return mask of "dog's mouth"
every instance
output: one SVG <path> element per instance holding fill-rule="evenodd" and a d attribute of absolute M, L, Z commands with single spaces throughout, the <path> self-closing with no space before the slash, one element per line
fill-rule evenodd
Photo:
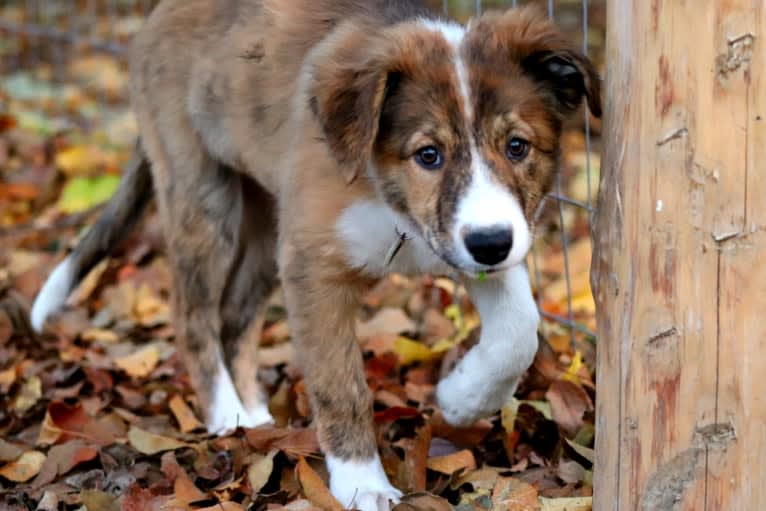
<path fill-rule="evenodd" d="M 475 264 L 470 265 L 460 264 L 451 250 L 443 250 L 433 234 L 431 230 L 426 230 L 423 237 L 427 245 L 432 252 L 447 265 L 457 273 L 472 279 L 482 279 L 489 275 L 499 274 L 509 269 L 511 265 L 503 264 L 496 266 L 490 266 Z"/>

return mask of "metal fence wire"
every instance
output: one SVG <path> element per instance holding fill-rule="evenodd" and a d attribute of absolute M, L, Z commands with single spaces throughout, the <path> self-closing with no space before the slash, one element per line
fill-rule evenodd
<path fill-rule="evenodd" d="M 0 0 L 0 76 L 36 69 L 50 83 L 66 83 L 74 80 L 71 63 L 82 56 L 112 56 L 124 73 L 126 48 L 132 36 L 158 0 Z M 573 285 L 571 269 L 570 233 L 565 226 L 568 215 L 585 215 L 586 228 L 595 206 L 592 186 L 597 183 L 591 160 L 591 119 L 584 108 L 583 118 L 578 127 L 584 134 L 584 171 L 587 183 L 585 196 L 577 198 L 566 195 L 562 172 L 558 173 L 554 190 L 548 195 L 543 208 L 554 227 L 544 241 L 536 240 L 529 261 L 529 268 L 545 327 L 563 329 L 574 345 L 578 339 L 595 340 L 592 323 L 577 317 L 573 303 Z M 542 0 L 549 15 L 572 36 L 582 40 L 582 50 L 588 55 L 594 36 L 588 15 L 595 6 L 603 11 L 604 0 Z M 559 281 L 566 286 L 566 303 L 564 309 L 552 311 L 544 305 L 541 290 L 545 282 L 541 268 L 542 247 L 556 244 L 562 253 Z M 430 4 L 453 18 L 464 20 L 486 9 L 528 3 L 523 0 L 430 0 Z M 126 91 L 100 87 L 94 92 L 96 105 L 90 118 L 73 121 L 78 128 L 87 129 L 97 124 L 110 106 L 127 102 Z M 0 108 L 4 101 L 0 95 Z"/>

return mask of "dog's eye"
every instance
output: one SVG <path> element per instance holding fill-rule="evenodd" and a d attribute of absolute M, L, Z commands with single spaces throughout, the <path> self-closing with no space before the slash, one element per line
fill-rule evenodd
<path fill-rule="evenodd" d="M 509 159 L 513 161 L 521 161 L 528 155 L 530 146 L 529 142 L 523 139 L 516 137 L 514 137 L 509 140 L 506 150 L 506 154 Z"/>
<path fill-rule="evenodd" d="M 427 146 L 418 150 L 415 154 L 415 159 L 418 164 L 425 169 L 430 170 L 435 170 L 441 167 L 443 163 L 443 159 L 439 149 L 433 146 Z"/>

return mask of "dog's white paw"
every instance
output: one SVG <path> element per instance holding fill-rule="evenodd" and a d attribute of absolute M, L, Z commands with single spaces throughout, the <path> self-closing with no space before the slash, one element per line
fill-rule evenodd
<path fill-rule="evenodd" d="M 451 425 L 460 427 L 472 425 L 476 420 L 490 416 L 501 408 L 507 399 L 514 391 L 516 382 L 500 381 L 487 381 L 478 374 L 466 374 L 465 368 L 459 366 L 439 383 L 436 390 L 436 398 L 445 419 Z"/>
<path fill-rule="evenodd" d="M 389 511 L 394 504 L 398 503 L 402 495 L 400 491 L 393 487 L 388 480 L 378 457 L 363 461 L 342 460 L 328 455 L 326 461 L 330 477 L 330 490 L 333 495 L 346 509 L 357 509 L 363 511 Z"/>
<path fill-rule="evenodd" d="M 249 410 L 243 405 L 231 378 L 223 363 L 219 362 L 219 366 L 209 410 L 208 411 L 206 424 L 208 432 L 212 434 L 227 434 L 239 427 L 253 428 L 265 424 L 274 422 L 266 404 L 260 404 Z"/>

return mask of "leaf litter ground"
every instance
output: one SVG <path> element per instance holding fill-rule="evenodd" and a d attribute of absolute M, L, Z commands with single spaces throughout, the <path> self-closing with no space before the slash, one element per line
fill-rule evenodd
<path fill-rule="evenodd" d="M 125 80 L 123 65 L 107 57 L 87 56 L 69 63 L 73 83 L 54 84 L 45 65 L 1 75 L 0 103 L 9 106 L 0 116 L 0 338 L 0 510 L 139 510 L 344 509 L 329 493 L 300 369 L 292 362 L 293 347 L 279 292 L 273 297 L 263 332 L 258 376 L 266 387 L 278 426 L 239 430 L 223 438 L 207 435 L 186 373 L 176 353 L 168 303 L 169 276 L 156 216 L 152 212 L 111 258 L 94 269 L 70 298 L 65 312 L 51 321 L 45 335 L 33 335 L 27 321 L 29 305 L 49 272 L 93 221 L 101 203 L 113 192 L 136 128 L 120 94 Z M 369 383 L 375 398 L 375 420 L 382 459 L 390 479 L 408 495 L 397 510 L 590 510 L 593 452 L 594 340 L 547 322 L 541 327 L 539 352 L 513 400 L 492 417 L 460 430 L 445 424 L 432 396 L 436 383 L 477 340 L 481 322 L 464 292 L 448 279 L 390 277 L 368 293 L 356 325 Z M 544 311 L 567 316 L 569 302 L 556 204 L 550 200 L 541 222 L 537 257 L 528 261 L 542 279 L 536 293 Z M 586 212 L 567 207 L 562 218 L 570 244 L 567 256 L 574 320 L 593 331 L 593 304 L 588 283 L 590 255 Z M 597 154 L 586 155 L 581 126 L 573 125 L 566 133 L 562 176 L 566 194 L 584 201 L 597 183 L 597 173 L 589 181 L 584 171 L 587 156 L 597 172 Z M 93 117 L 105 98 L 110 98 L 108 111 Z"/>

